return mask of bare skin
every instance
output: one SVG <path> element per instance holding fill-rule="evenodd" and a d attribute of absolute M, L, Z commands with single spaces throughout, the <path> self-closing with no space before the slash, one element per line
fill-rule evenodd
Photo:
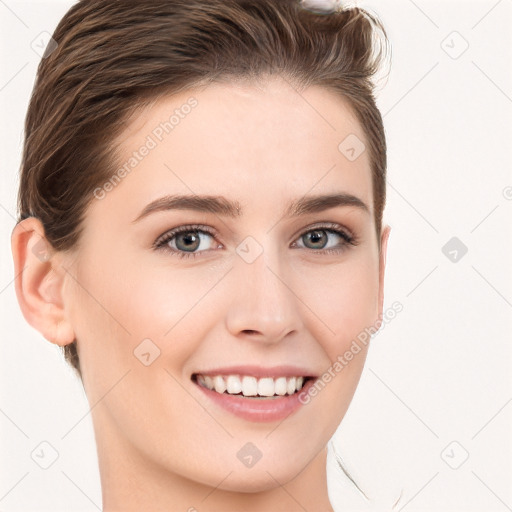
<path fill-rule="evenodd" d="M 194 373 L 231 365 L 297 366 L 317 376 L 328 370 L 364 328 L 376 324 L 382 312 L 385 257 L 390 226 L 383 227 L 380 253 L 374 224 L 371 174 L 367 151 L 351 162 L 337 147 L 351 133 L 364 141 L 364 133 L 342 98 L 315 86 L 298 94 L 284 81 L 276 79 L 257 85 L 217 84 L 167 97 L 136 115 L 119 139 L 119 167 L 153 135 L 156 127 L 193 96 L 198 104 L 144 156 L 134 169 L 99 199 L 91 198 L 79 247 L 72 252 L 55 252 L 48 247 L 49 259 L 44 261 L 32 250 L 44 235 L 44 228 L 36 218 L 25 219 L 13 230 L 12 247 L 16 273 L 16 292 L 24 317 L 50 342 L 63 346 L 77 338 L 84 385 L 91 406 L 99 459 L 104 511 L 287 511 L 332 512 L 326 481 L 326 446 L 348 409 L 364 365 L 367 347 L 360 351 L 311 401 L 280 421 L 255 422 L 240 417 L 215 404 L 191 378 Z M 240 204 L 240 215 L 234 217 L 183 209 L 159 211 L 134 221 L 149 202 L 172 193 L 223 196 Z M 343 205 L 294 217 L 283 216 L 288 204 L 307 195 L 349 193 L 368 206 Z M 175 227 L 197 225 L 213 230 L 200 235 L 194 257 L 178 258 L 187 248 L 175 237 L 157 250 L 152 244 Z M 160 353 L 149 365 L 143 364 L 133 351 L 147 338 Z M 250 441 L 262 455 L 252 467 L 245 466 L 236 453 Z M 250 251 L 262 251 L 250 264 L 236 250 L 247 237 L 252 237 Z M 354 238 L 352 245 L 324 224 L 334 224 Z M 319 230 L 320 240 L 304 235 Z"/>

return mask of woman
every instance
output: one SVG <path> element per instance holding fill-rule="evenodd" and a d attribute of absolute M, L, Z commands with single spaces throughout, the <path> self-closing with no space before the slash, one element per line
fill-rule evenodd
<path fill-rule="evenodd" d="M 60 346 L 82 380 L 92 411 L 105 510 L 332 511 L 326 480 L 327 445 L 348 408 L 360 378 L 368 347 L 367 331 L 378 328 L 382 316 L 385 256 L 390 227 L 382 224 L 385 195 L 386 147 L 382 119 L 374 101 L 372 80 L 382 56 L 375 34 L 386 35 L 378 20 L 360 8 L 324 10 L 289 0 L 233 0 L 225 1 L 157 0 L 150 2 L 80 0 L 62 19 L 42 60 L 27 115 L 19 199 L 19 218 L 12 237 L 17 296 L 24 316 L 49 341 Z"/>

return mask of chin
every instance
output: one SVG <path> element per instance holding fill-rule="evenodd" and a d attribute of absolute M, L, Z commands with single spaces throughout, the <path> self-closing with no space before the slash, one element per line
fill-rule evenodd
<path fill-rule="evenodd" d="M 260 470 L 256 473 L 253 472 L 255 468 L 234 472 L 217 488 L 227 491 L 237 493 L 260 493 L 274 489 L 287 483 L 295 477 L 299 471 L 292 471 L 291 467 L 288 471 L 276 471 L 272 468 L 268 469 L 268 473 L 264 470 Z M 214 486 L 218 485 L 218 481 L 212 484 Z"/>

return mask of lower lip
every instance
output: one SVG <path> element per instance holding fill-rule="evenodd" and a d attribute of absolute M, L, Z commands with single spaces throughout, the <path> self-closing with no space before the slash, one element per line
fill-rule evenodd
<path fill-rule="evenodd" d="M 200 390 L 215 403 L 231 413 L 246 420 L 254 422 L 269 422 L 282 420 L 298 410 L 303 404 L 299 399 L 299 393 L 305 393 L 313 385 L 316 379 L 309 379 L 300 391 L 290 395 L 279 396 L 274 398 L 261 399 L 247 398 L 240 395 L 231 395 L 210 390 L 196 383 Z"/>

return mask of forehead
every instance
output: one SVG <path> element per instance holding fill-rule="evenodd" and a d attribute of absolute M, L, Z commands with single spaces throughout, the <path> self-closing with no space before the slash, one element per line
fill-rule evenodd
<path fill-rule="evenodd" d="M 343 191 L 357 195 L 372 208 L 370 163 L 363 130 L 345 99 L 331 91 L 320 87 L 311 87 L 299 92 L 285 80 L 276 78 L 262 82 L 214 83 L 202 88 L 190 89 L 177 94 L 163 97 L 132 117 L 116 141 L 118 167 L 126 166 L 129 175 L 122 183 L 123 190 L 137 191 L 147 202 L 164 193 L 177 193 L 225 195 L 244 204 L 252 199 L 273 197 L 281 203 L 308 193 L 315 194 Z M 134 166 L 130 169 L 125 165 L 131 161 Z M 143 158 L 132 155 L 144 152 Z"/>

